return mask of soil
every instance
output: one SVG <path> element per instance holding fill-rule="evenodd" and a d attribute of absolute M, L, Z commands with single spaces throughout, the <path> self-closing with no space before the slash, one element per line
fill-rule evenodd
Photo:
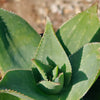
<path fill-rule="evenodd" d="M 13 12 L 25 19 L 38 33 L 43 33 L 44 31 L 45 26 L 45 22 L 46 16 L 49 16 L 53 24 L 53 26 L 55 30 L 55 31 L 66 21 L 71 18 L 78 13 L 85 10 L 85 9 L 89 7 L 93 4 L 94 0 L 0 0 L 0 8 L 4 8 L 5 9 Z M 99 6 L 99 13 L 98 15 L 100 19 L 100 4 Z"/>

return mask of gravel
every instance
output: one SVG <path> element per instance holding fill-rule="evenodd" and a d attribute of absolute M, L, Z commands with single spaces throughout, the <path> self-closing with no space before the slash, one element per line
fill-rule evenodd
<path fill-rule="evenodd" d="M 25 19 L 38 33 L 43 33 L 44 31 L 45 26 L 45 22 L 46 16 L 49 16 L 53 24 L 55 31 L 66 21 L 74 16 L 78 13 L 82 12 L 83 11 L 89 7 L 93 4 L 94 0 L 0 0 L 0 8 L 3 8 L 16 13 L 18 15 Z M 98 15 L 100 19 L 100 3 L 99 5 L 99 8 Z"/>

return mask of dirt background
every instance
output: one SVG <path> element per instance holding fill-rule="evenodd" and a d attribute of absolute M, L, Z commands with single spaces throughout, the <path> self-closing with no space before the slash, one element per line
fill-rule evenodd
<path fill-rule="evenodd" d="M 49 16 L 53 24 L 53 26 L 55 30 L 56 31 L 60 26 L 61 25 L 66 21 L 71 18 L 78 13 L 85 10 L 85 9 L 89 7 L 93 4 L 95 0 L 0 0 L 0 8 L 3 8 L 13 12 L 25 19 L 38 33 L 42 33 L 44 32 L 45 22 L 46 16 Z M 100 1 L 99 3 L 99 6 L 98 15 L 100 19 Z"/>

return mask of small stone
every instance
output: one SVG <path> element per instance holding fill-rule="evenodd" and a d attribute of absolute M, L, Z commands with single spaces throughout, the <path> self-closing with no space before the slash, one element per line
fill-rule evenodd
<path fill-rule="evenodd" d="M 64 8 L 63 13 L 66 14 L 70 13 L 72 10 Z"/>
<path fill-rule="evenodd" d="M 57 13 L 58 12 L 58 8 L 57 5 L 53 4 L 52 4 L 50 8 L 52 13 Z"/>
<path fill-rule="evenodd" d="M 15 0 L 16 2 L 20 2 L 20 0 Z"/>
<path fill-rule="evenodd" d="M 80 8 L 76 7 L 78 8 L 75 8 L 75 13 L 77 14 L 81 12 Z"/>
<path fill-rule="evenodd" d="M 85 0 L 88 2 L 92 2 L 92 0 Z"/>
<path fill-rule="evenodd" d="M 36 20 L 37 24 L 40 24 L 42 22 L 40 21 L 42 20 L 38 19 Z"/>

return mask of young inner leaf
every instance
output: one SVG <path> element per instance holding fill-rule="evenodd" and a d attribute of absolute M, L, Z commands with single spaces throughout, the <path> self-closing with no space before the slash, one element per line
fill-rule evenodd
<path fill-rule="evenodd" d="M 40 73 L 42 77 L 44 80 L 48 80 L 48 76 L 51 71 L 52 71 L 52 67 L 44 64 L 40 61 L 35 59 L 33 59 L 33 62 L 36 67 Z"/>
<path fill-rule="evenodd" d="M 58 66 L 56 66 L 53 70 L 53 79 L 51 80 L 55 80 L 56 77 L 57 79 L 58 73 Z"/>
<path fill-rule="evenodd" d="M 62 90 L 64 82 L 64 74 L 62 73 L 61 72 L 57 78 L 56 78 L 54 82 L 49 81 L 45 81 L 45 80 L 38 83 L 39 88 L 45 92 L 49 94 L 56 94 L 60 92 Z"/>

